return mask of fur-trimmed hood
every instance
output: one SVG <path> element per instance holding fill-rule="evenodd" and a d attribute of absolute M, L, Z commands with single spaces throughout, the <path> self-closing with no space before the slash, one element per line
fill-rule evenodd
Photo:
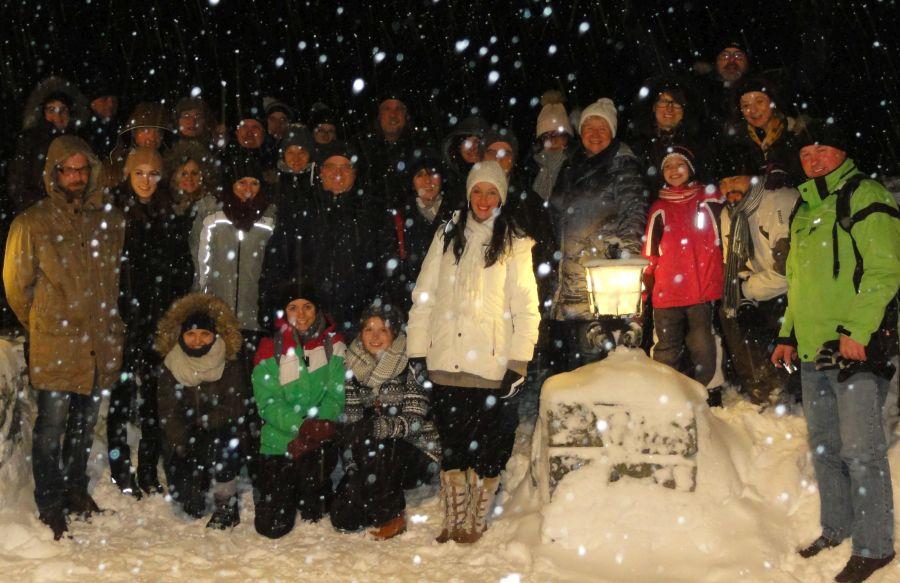
<path fill-rule="evenodd" d="M 208 314 L 214 319 L 218 334 L 226 343 L 226 359 L 235 360 L 243 342 L 238 319 L 224 301 L 211 294 L 199 293 L 191 293 L 175 301 L 160 321 L 158 326 L 154 349 L 164 357 L 175 347 L 181 334 L 181 326 L 184 320 L 191 314 L 198 311 Z"/>
<path fill-rule="evenodd" d="M 51 76 L 41 81 L 30 93 L 24 108 L 22 130 L 31 129 L 44 119 L 43 106 L 44 100 L 53 93 L 66 93 L 72 101 L 72 107 L 70 111 L 70 126 L 77 128 L 83 126 L 88 120 L 90 107 L 86 98 L 78 88 L 68 80 L 61 77 Z"/>

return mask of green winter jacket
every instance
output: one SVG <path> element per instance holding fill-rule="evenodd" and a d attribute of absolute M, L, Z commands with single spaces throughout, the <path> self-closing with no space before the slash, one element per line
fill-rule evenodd
<path fill-rule="evenodd" d="M 788 304 L 777 343 L 796 344 L 801 362 L 813 362 L 817 351 L 825 342 L 838 339 L 838 328 L 846 330 L 853 339 L 866 345 L 883 320 L 886 307 L 896 294 L 900 283 L 900 221 L 883 212 L 872 213 L 852 226 L 852 232 L 863 261 L 864 271 L 857 294 L 853 281 L 856 260 L 850 235 L 838 225 L 835 232 L 837 191 L 851 177 L 860 173 L 853 161 L 849 159 L 826 176 L 810 180 L 799 186 L 802 202 L 790 226 L 791 244 L 786 267 L 788 287 Z M 862 181 L 850 199 L 851 216 L 860 210 L 877 203 L 898 207 L 891 194 L 877 181 L 867 179 Z M 837 232 L 839 273 L 834 277 L 834 236 Z"/>
<path fill-rule="evenodd" d="M 336 421 L 343 411 L 345 400 L 344 390 L 345 370 L 344 362 L 345 346 L 341 337 L 331 326 L 315 339 L 298 348 L 289 327 L 275 333 L 282 333 L 282 345 L 280 363 L 275 359 L 273 338 L 265 338 L 261 341 L 256 354 L 252 380 L 254 395 L 262 421 L 260 454 L 285 455 L 288 443 L 297 436 L 300 427 L 307 418 Z"/>

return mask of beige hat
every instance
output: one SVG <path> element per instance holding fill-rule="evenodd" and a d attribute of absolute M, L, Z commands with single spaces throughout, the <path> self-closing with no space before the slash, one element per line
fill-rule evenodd
<path fill-rule="evenodd" d="M 551 132 L 564 132 L 573 137 L 574 131 L 569 120 L 567 112 L 563 103 L 564 102 L 562 94 L 559 91 L 551 90 L 544 93 L 541 100 L 543 106 L 538 116 L 536 128 L 536 137 Z"/>
<path fill-rule="evenodd" d="M 600 98 L 595 102 L 586 107 L 583 111 L 579 123 L 579 135 L 582 131 L 582 127 L 589 117 L 596 116 L 603 118 L 609 124 L 613 139 L 616 135 L 617 129 L 617 111 L 614 102 L 608 98 Z"/>
<path fill-rule="evenodd" d="M 475 185 L 481 182 L 486 182 L 495 186 L 500 194 L 501 204 L 505 204 L 507 198 L 508 184 L 507 176 L 505 172 L 498 162 L 494 161 L 483 161 L 473 165 L 468 175 L 466 187 L 467 196 L 467 200 L 471 201 L 471 192 Z"/>
<path fill-rule="evenodd" d="M 133 169 L 142 164 L 150 165 L 156 171 L 162 172 L 163 166 L 163 160 L 161 155 L 156 149 L 144 147 L 139 147 L 131 151 L 127 158 L 124 168 L 124 176 L 128 177 Z"/>

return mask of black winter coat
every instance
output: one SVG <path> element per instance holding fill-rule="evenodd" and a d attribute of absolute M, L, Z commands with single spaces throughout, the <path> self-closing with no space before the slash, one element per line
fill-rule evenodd
<path fill-rule="evenodd" d="M 544 304 L 550 297 L 553 287 L 553 279 L 550 274 L 554 261 L 554 254 L 558 249 L 555 235 L 553 231 L 553 221 L 549 201 L 544 201 L 533 189 L 524 187 L 518 179 L 518 174 L 514 173 L 511 177 L 506 204 L 511 212 L 513 219 L 526 235 L 536 241 L 532 253 L 533 262 L 538 288 L 539 300 L 542 312 Z M 546 267 L 540 266 L 546 263 Z"/>
<path fill-rule="evenodd" d="M 59 131 L 50 123 L 41 118 L 36 125 L 22 131 L 18 136 L 15 154 L 9 164 L 7 176 L 7 193 L 12 205 L 15 215 L 20 214 L 37 201 L 43 199 L 46 195 L 44 187 L 43 174 L 47 153 L 50 145 L 53 140 L 64 133 Z"/>
<path fill-rule="evenodd" d="M 384 207 L 395 208 L 402 204 L 411 181 L 408 170 L 414 162 L 416 151 L 421 151 L 420 139 L 411 132 L 411 128 L 407 127 L 396 142 L 387 141 L 380 129 L 370 131 L 358 137 L 357 142 L 363 157 L 366 181 L 371 196 Z"/>

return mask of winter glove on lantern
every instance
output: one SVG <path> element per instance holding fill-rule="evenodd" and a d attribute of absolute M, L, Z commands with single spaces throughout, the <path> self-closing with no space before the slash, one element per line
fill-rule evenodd
<path fill-rule="evenodd" d="M 431 383 L 428 378 L 428 373 L 426 361 L 425 357 L 415 357 L 407 359 L 410 373 L 414 376 L 417 384 L 425 388 L 431 388 Z"/>
<path fill-rule="evenodd" d="M 506 393 L 500 398 L 507 399 L 513 398 L 520 390 L 524 383 L 524 376 L 512 370 L 507 369 L 501 383 L 500 390 Z"/>

